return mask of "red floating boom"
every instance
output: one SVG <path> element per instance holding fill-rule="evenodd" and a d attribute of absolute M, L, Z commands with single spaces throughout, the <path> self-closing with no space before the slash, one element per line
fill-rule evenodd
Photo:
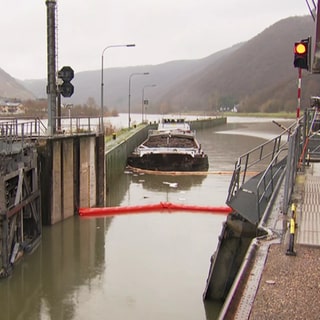
<path fill-rule="evenodd" d="M 188 205 L 180 204 L 176 204 L 168 202 L 160 202 L 159 204 L 139 205 L 134 206 L 116 207 L 106 207 L 84 208 L 79 208 L 79 215 L 83 217 L 88 217 L 109 216 L 125 214 L 134 213 L 142 213 L 152 211 L 160 211 L 165 210 L 172 211 L 170 210 L 195 211 L 215 213 L 220 213 L 227 214 L 232 212 L 232 208 L 228 206 L 220 207 Z"/>

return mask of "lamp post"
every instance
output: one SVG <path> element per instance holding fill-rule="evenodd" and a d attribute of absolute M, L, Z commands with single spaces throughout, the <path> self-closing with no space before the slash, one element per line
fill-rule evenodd
<path fill-rule="evenodd" d="M 103 132 L 103 108 L 104 108 L 103 104 L 104 92 L 103 71 L 104 54 L 106 50 L 110 48 L 121 47 L 135 47 L 135 44 L 122 44 L 118 45 L 110 45 L 105 47 L 102 52 L 101 57 L 101 106 L 100 125 L 100 132 Z"/>
<path fill-rule="evenodd" d="M 144 110 L 145 112 L 144 103 L 144 89 L 147 87 L 156 87 L 156 84 L 151 84 L 153 85 L 145 85 L 142 90 L 142 107 L 141 111 L 142 119 L 142 124 L 144 121 L 144 112 L 145 114 Z"/>
<path fill-rule="evenodd" d="M 149 72 L 144 72 L 146 73 L 134 73 L 130 74 L 129 79 L 129 87 L 128 104 L 128 127 L 130 130 L 131 116 L 131 109 L 130 111 L 131 107 L 130 103 L 131 97 L 131 79 L 133 76 L 144 75 L 149 75 Z"/>

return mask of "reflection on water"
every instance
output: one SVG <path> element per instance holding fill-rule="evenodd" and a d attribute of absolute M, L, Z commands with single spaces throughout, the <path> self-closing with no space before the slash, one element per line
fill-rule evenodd
<path fill-rule="evenodd" d="M 114 181 L 109 181 L 108 185 L 110 185 L 109 189 L 107 190 L 107 194 L 106 205 L 109 206 L 117 206 L 121 203 L 122 203 L 123 198 L 124 198 L 128 188 L 128 184 L 130 183 L 130 178 L 127 174 L 123 174 L 115 177 L 114 176 Z"/>
<path fill-rule="evenodd" d="M 143 319 L 164 320 L 211 320 L 217 317 L 217 306 L 201 302 L 210 263 L 210 258 L 215 249 L 225 216 L 194 213 L 176 212 L 165 214 L 150 213 L 143 215 L 135 215 L 97 219 L 81 219 L 77 217 L 71 218 L 60 224 L 44 228 L 42 242 L 39 248 L 31 255 L 24 258 L 16 267 L 11 278 L 0 281 L 1 319 L 7 320 L 20 319 L 50 319 L 54 320 L 77 319 L 122 319 L 139 320 Z M 234 164 L 239 156 L 264 141 L 260 135 L 279 133 L 279 128 L 267 121 L 258 124 L 248 123 L 231 123 L 220 127 L 197 132 L 197 136 L 204 150 L 208 154 L 210 163 L 209 171 L 220 171 L 226 173 L 216 174 L 211 172 L 206 176 L 162 176 L 125 173 L 111 182 L 107 200 L 108 206 L 148 204 L 164 201 L 177 202 L 188 204 L 219 206 L 224 205 Z M 250 132 L 259 137 L 245 136 L 246 132 Z"/>
<path fill-rule="evenodd" d="M 191 187 L 200 185 L 205 180 L 207 175 L 165 175 L 154 173 L 155 174 L 132 173 L 131 183 L 133 183 L 142 185 L 143 189 L 151 191 L 158 191 L 160 192 L 169 188 L 175 189 L 179 187 L 179 190 L 189 190 Z"/>
<path fill-rule="evenodd" d="M 54 226 L 44 228 L 42 242 L 38 249 L 31 255 L 25 257 L 15 268 L 13 276 L 0 282 L 1 319 L 74 319 L 75 305 L 72 296 L 78 287 L 83 285 L 87 286 L 104 272 L 105 264 L 104 237 L 108 224 L 103 220 L 81 220 L 76 217 Z"/>

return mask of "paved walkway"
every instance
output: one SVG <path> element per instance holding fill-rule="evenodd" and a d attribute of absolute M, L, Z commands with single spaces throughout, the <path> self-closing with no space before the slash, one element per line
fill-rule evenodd
<path fill-rule="evenodd" d="M 270 245 L 266 261 L 251 310 L 249 319 L 257 319 L 261 320 L 266 319 L 320 319 L 320 206 L 320 163 L 313 163 L 306 171 L 304 177 L 304 181 L 301 181 L 303 186 L 300 199 L 297 206 L 297 227 L 296 242 L 294 248 L 296 256 L 289 256 L 285 254 L 288 247 L 288 241 L 286 240 L 279 244 L 274 244 Z"/>
<path fill-rule="evenodd" d="M 313 163 L 310 168 L 308 168 L 305 176 L 304 191 L 303 200 L 301 205 L 300 216 L 298 213 L 297 220 L 298 225 L 297 234 L 297 244 L 316 246 L 320 246 L 320 163 Z"/>
<path fill-rule="evenodd" d="M 229 309 L 219 320 L 239 319 L 261 320 L 295 319 L 320 320 L 320 198 L 320 163 L 312 163 L 310 167 L 306 168 L 305 174 L 298 175 L 293 199 L 297 204 L 296 212 L 297 216 L 297 225 L 295 237 L 294 251 L 297 255 L 287 255 L 289 244 L 289 237 L 288 233 L 284 238 L 274 237 L 268 239 L 258 240 L 248 268 L 245 272 L 233 297 Z M 273 231 L 282 234 L 283 217 L 279 215 L 274 221 L 270 220 L 274 226 Z M 280 207 L 276 205 L 276 213 Z"/>

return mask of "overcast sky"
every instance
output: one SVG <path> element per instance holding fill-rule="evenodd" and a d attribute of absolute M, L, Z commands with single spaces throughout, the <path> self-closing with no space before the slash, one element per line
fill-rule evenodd
<path fill-rule="evenodd" d="M 104 66 L 108 68 L 112 67 L 157 64 L 175 60 L 190 59 L 199 59 L 243 41 L 247 41 L 277 21 L 292 16 L 309 15 L 309 11 L 305 0 L 173 0 L 57 0 L 58 18 L 58 68 L 68 64 L 76 72 L 101 69 L 101 53 L 106 46 L 136 43 L 136 48 L 109 48 L 104 53 Z M 31 79 L 46 78 L 47 44 L 46 40 L 47 32 L 46 25 L 47 17 L 45 0 L 9 0 L 0 9 L 0 67 L 16 79 Z"/>

